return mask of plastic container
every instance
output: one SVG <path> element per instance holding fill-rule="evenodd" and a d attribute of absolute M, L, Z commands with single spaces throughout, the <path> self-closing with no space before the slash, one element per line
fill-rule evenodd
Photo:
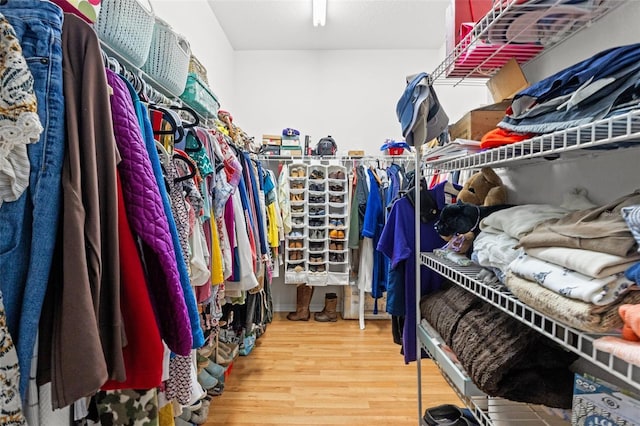
<path fill-rule="evenodd" d="M 142 66 L 147 60 L 154 32 L 155 19 L 151 3 L 147 1 L 129 0 L 102 0 L 95 28 L 98 36 L 109 48 L 136 67 Z"/>
<path fill-rule="evenodd" d="M 184 92 L 187 81 L 191 50 L 188 41 L 182 36 L 173 31 L 168 23 L 156 17 L 154 27 L 152 40 L 147 59 L 141 69 L 151 77 L 171 94 L 178 98 Z"/>
<path fill-rule="evenodd" d="M 181 99 L 200 114 L 207 118 L 216 118 L 220 106 L 216 97 L 206 84 L 201 80 L 199 76 L 194 73 L 189 73 L 184 91 L 180 96 Z"/>

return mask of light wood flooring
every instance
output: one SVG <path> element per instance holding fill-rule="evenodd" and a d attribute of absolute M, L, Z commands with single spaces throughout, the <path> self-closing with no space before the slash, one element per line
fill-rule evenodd
<path fill-rule="evenodd" d="M 358 321 L 339 319 L 337 323 L 301 322 L 288 321 L 283 313 L 277 313 L 274 322 L 268 325 L 266 333 L 258 340 L 254 349 L 247 357 L 239 357 L 235 362 L 222 395 L 212 400 L 207 426 L 228 425 L 418 425 L 416 363 L 405 365 L 398 345 L 393 343 L 390 322 L 386 320 L 367 320 L 365 330 L 359 330 Z M 423 408 L 447 403 L 462 404 L 430 360 L 422 360 L 423 387 Z"/>

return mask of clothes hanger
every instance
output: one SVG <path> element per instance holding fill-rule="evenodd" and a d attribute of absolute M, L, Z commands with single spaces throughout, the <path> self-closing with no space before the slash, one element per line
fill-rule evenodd
<path fill-rule="evenodd" d="M 191 128 L 187 131 L 187 135 L 191 135 L 195 140 L 197 144 L 198 145 L 194 148 L 190 148 L 185 146 L 184 151 L 188 153 L 191 153 L 198 152 L 204 148 L 204 146 L 196 130 L 197 129 Z"/>
<path fill-rule="evenodd" d="M 376 171 L 376 169 L 371 165 L 370 164 L 369 168 L 378 184 L 379 185 L 383 184 L 382 183 L 382 182 Z"/>
<path fill-rule="evenodd" d="M 173 143 L 174 145 L 181 142 L 185 136 L 184 129 L 181 124 L 182 122 L 179 116 L 175 112 L 170 109 L 164 107 L 156 104 L 152 104 L 148 107 L 153 110 L 158 111 L 162 113 L 163 122 L 170 126 L 170 130 L 161 129 L 153 131 L 154 135 L 173 135 L 174 139 Z"/>
<path fill-rule="evenodd" d="M 172 105 L 168 108 L 174 110 L 186 112 L 193 118 L 192 122 L 187 122 L 189 121 L 182 120 L 182 128 L 187 129 L 194 128 L 200 124 L 200 119 L 197 113 L 191 108 L 187 106 L 180 106 Z"/>
<path fill-rule="evenodd" d="M 190 173 L 186 175 L 178 177 L 174 179 L 174 183 L 177 183 L 194 178 L 197 174 L 198 170 L 191 160 L 187 157 L 183 156 L 180 152 L 174 152 L 173 159 L 181 161 L 185 163 L 189 169 Z"/>

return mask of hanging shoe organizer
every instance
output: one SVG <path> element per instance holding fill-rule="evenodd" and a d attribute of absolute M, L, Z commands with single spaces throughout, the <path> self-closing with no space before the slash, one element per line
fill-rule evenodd
<path fill-rule="evenodd" d="M 336 285 L 347 285 L 349 276 L 347 239 L 348 233 L 348 194 L 346 168 L 338 165 L 331 165 L 294 163 L 290 165 L 288 178 L 291 206 L 292 230 L 285 238 L 285 283 L 290 284 L 304 283 L 317 286 Z"/>

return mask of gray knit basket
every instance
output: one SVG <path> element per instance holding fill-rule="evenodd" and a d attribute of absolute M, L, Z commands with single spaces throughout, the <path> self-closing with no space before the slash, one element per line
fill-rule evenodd
<path fill-rule="evenodd" d="M 103 0 L 95 27 L 98 37 L 104 42 L 116 53 L 136 67 L 142 66 L 147 59 L 152 40 L 155 21 L 153 9 L 149 0 L 144 2 L 136 0 Z"/>
<path fill-rule="evenodd" d="M 178 34 L 172 30 L 168 23 L 156 17 L 153 33 L 152 41 L 147 60 L 141 68 L 145 72 L 175 97 L 179 97 L 183 92 L 185 88 L 188 74 L 191 51 L 189 43 L 186 38 Z"/>

